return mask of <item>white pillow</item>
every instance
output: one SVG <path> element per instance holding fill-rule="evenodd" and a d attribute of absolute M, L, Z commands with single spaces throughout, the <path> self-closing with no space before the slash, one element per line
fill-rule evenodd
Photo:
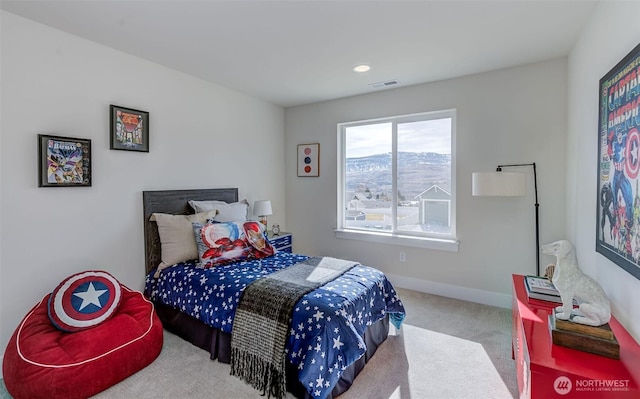
<path fill-rule="evenodd" d="M 217 209 L 219 213 L 212 219 L 217 222 L 240 222 L 248 220 L 247 219 L 249 203 L 246 199 L 233 203 L 225 203 L 227 202 L 213 200 L 209 201 L 198 201 L 192 200 L 188 201 L 189 205 L 193 208 L 196 213 Z"/>
<path fill-rule="evenodd" d="M 178 215 L 158 213 L 153 213 L 150 218 L 151 221 L 155 221 L 157 225 L 161 244 L 161 262 L 154 277 L 158 278 L 161 270 L 179 263 L 194 259 L 198 259 L 198 250 L 193 231 L 192 223 L 196 222 L 204 224 L 207 220 L 215 217 L 218 210 L 214 209 L 209 211 L 190 215 Z"/>

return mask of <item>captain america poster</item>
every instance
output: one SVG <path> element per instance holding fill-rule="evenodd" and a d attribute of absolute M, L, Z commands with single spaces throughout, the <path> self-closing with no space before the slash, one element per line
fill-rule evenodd
<path fill-rule="evenodd" d="M 637 278 L 640 279 L 640 153 L 640 43 L 631 52 L 600 80 L 599 86 L 598 159 L 598 177 L 596 241 L 596 250 Z"/>

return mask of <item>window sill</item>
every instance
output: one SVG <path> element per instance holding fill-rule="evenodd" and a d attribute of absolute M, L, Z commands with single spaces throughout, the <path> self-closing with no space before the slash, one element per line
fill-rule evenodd
<path fill-rule="evenodd" d="M 336 238 L 345 239 L 351 239 L 376 243 L 431 249 L 453 252 L 458 252 L 459 243 L 457 240 L 420 237 L 396 235 L 386 233 L 364 232 L 353 230 L 335 230 Z"/>

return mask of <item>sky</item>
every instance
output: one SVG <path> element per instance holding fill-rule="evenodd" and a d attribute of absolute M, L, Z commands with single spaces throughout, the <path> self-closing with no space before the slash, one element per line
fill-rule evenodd
<path fill-rule="evenodd" d="M 451 154 L 451 118 L 445 118 L 425 121 L 398 124 L 398 151 L 417 152 L 433 152 L 445 154 Z M 346 127 L 346 138 L 347 158 L 354 158 L 391 152 L 391 123 L 381 123 L 376 124 Z"/>

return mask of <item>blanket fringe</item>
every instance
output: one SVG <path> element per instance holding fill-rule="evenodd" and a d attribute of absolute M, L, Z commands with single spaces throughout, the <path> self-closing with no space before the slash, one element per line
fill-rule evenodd
<path fill-rule="evenodd" d="M 285 375 L 279 372 L 277 367 L 275 367 L 269 362 L 253 354 L 241 350 L 237 348 L 232 348 L 231 353 L 231 375 L 238 377 L 249 383 L 252 387 L 261 391 L 263 396 L 265 393 L 269 399 L 272 395 L 276 399 L 280 399 L 284 398 L 286 390 L 286 382 Z M 284 363 L 281 369 L 284 370 Z"/>

